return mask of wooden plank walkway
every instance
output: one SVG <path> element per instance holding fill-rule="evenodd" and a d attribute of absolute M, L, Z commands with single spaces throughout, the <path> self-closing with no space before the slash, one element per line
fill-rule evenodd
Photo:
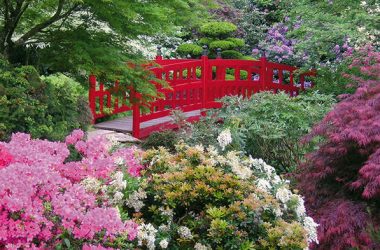
<path fill-rule="evenodd" d="M 132 132 L 132 128 L 133 120 L 132 116 L 127 116 L 129 117 L 118 118 L 118 119 L 102 122 L 96 124 L 92 127 L 99 129 L 109 130 L 126 133 L 130 133 Z M 169 122 L 173 122 L 173 118 L 170 116 L 166 116 L 160 118 L 154 119 L 144 122 L 140 124 L 140 129 L 142 129 L 161 124 Z M 183 113 L 186 118 L 188 118 L 200 116 L 200 110 L 194 110 L 196 111 L 185 112 Z"/>

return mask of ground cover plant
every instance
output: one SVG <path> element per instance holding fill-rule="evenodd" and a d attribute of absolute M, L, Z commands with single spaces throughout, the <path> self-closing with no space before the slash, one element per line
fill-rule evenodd
<path fill-rule="evenodd" d="M 310 140 L 316 137 L 325 138 L 317 150 L 307 155 L 307 160 L 300 168 L 299 187 L 301 192 L 305 195 L 308 207 L 320 224 L 319 231 L 320 249 L 345 249 L 350 248 L 375 249 L 380 246 L 371 237 L 371 228 L 377 230 L 379 226 L 379 176 L 380 128 L 379 124 L 380 118 L 380 69 L 380 53 L 368 46 L 361 49 L 350 67 L 358 67 L 361 72 L 360 76 L 351 75 L 352 80 L 356 82 L 358 87 L 354 94 L 343 96 L 345 97 L 313 130 L 305 139 Z"/>

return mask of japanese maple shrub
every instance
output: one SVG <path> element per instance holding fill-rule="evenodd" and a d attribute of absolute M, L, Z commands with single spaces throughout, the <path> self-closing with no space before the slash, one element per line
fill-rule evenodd
<path fill-rule="evenodd" d="M 318 150 L 308 155 L 307 160 L 301 168 L 300 182 L 299 186 L 306 198 L 306 204 L 320 225 L 319 230 L 320 249 L 347 249 L 353 247 L 364 249 L 373 249 L 379 247 L 374 245 L 369 233 L 369 226 L 373 226 L 378 230 L 380 215 L 379 199 L 380 193 L 380 53 L 373 51 L 369 46 L 359 50 L 359 56 L 354 59 L 351 67 L 358 67 L 362 74 L 350 77 L 358 83 L 358 88 L 354 94 L 344 96 L 343 100 L 316 126 L 306 139 L 308 141 L 318 137 L 324 139 Z"/>

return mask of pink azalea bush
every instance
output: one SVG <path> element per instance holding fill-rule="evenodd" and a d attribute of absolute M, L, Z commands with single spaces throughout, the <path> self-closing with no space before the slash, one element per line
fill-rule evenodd
<path fill-rule="evenodd" d="M 129 240 L 133 240 L 137 234 L 137 224 L 132 221 L 123 221 L 117 209 L 111 206 L 103 196 L 102 203 L 96 194 L 88 192 L 80 182 L 85 178 L 92 177 L 104 182 L 106 186 L 113 172 L 119 168 L 120 164 L 115 163 L 115 157 L 121 158 L 131 176 L 139 176 L 142 168 L 135 158 L 134 149 L 124 149 L 116 151 L 114 155 L 109 152 L 109 144 L 103 138 L 95 138 L 87 141 L 83 140 L 83 131 L 76 130 L 67 137 L 65 143 L 31 139 L 29 135 L 20 133 L 14 134 L 9 143 L 0 142 L 0 248 L 8 248 L 12 249 L 23 248 L 53 248 L 61 243 L 63 234 L 67 234 L 77 242 L 84 244 L 83 249 L 102 249 L 113 242 L 116 237 L 123 235 Z M 64 163 L 70 153 L 67 145 L 74 145 L 82 155 L 82 160 Z"/>

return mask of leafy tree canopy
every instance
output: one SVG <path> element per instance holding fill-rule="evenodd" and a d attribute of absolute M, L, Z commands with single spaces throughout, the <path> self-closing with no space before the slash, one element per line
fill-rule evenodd
<path fill-rule="evenodd" d="M 194 25 L 202 20 L 206 15 L 206 10 L 212 4 L 212 0 L 174 0 L 170 1 L 158 0 L 151 1 L 137 0 L 5 0 L 0 2 L 0 10 L 2 14 L 0 18 L 0 50 L 14 64 L 29 64 L 38 65 L 44 73 L 60 71 L 95 73 L 103 76 L 112 72 L 114 78 L 127 80 L 125 71 L 129 71 L 124 62 L 137 57 L 138 51 L 130 44 L 134 41 L 154 41 L 154 36 L 158 34 L 172 34 L 182 25 Z"/>
<path fill-rule="evenodd" d="M 308 51 L 314 62 L 325 62 L 335 57 L 335 54 L 331 52 L 336 45 L 341 46 L 345 43 L 353 45 L 359 45 L 365 43 L 370 43 L 376 46 L 380 46 L 379 42 L 380 34 L 380 17 L 379 13 L 380 5 L 378 1 L 374 0 L 361 1 L 351 0 L 337 0 L 325 1 L 303 0 L 296 0 L 294 1 L 286 1 L 285 5 L 282 9 L 285 14 L 295 26 L 290 35 L 298 40 L 297 48 L 304 51 Z"/>

